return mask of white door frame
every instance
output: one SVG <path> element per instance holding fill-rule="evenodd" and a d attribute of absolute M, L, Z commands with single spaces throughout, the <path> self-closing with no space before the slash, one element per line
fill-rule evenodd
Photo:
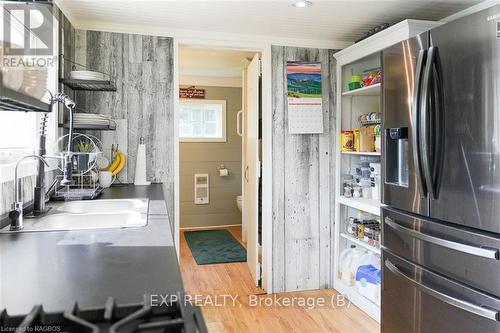
<path fill-rule="evenodd" d="M 175 212 L 174 239 L 178 257 L 179 255 L 180 221 L 179 186 L 179 135 L 178 131 L 179 95 L 179 62 L 178 55 L 179 45 L 184 46 L 218 48 L 233 50 L 241 50 L 261 52 L 262 70 L 262 286 L 268 294 L 273 292 L 272 283 L 272 182 L 272 86 L 271 43 L 232 40 L 197 39 L 183 38 L 174 38 L 174 133 L 175 137 L 174 150 L 174 154 L 175 158 L 174 163 L 175 177 L 174 186 L 174 206 Z"/>

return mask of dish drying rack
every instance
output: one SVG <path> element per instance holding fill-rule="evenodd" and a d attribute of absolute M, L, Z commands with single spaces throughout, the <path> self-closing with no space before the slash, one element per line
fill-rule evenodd
<path fill-rule="evenodd" d="M 61 185 L 62 175 L 57 175 L 54 184 L 54 192 L 51 196 L 52 199 L 57 201 L 80 200 L 91 200 L 96 198 L 102 193 L 103 189 L 98 182 L 98 171 L 96 165 L 97 158 L 102 154 L 102 144 L 100 140 L 94 136 L 88 134 L 74 133 L 73 140 L 85 140 L 93 146 L 92 152 L 73 152 L 73 184 L 69 185 Z M 62 144 L 64 147 L 64 138 L 67 136 L 63 136 L 56 144 Z"/>
<path fill-rule="evenodd" d="M 103 188 L 98 185 L 97 178 L 92 172 L 88 174 L 81 174 L 73 176 L 74 184 L 68 186 L 64 186 L 60 185 L 60 181 L 63 177 L 60 175 L 57 176 L 56 183 L 57 181 L 54 194 L 50 197 L 54 200 L 59 201 L 82 200 L 91 200 L 96 198 L 103 192 Z"/>

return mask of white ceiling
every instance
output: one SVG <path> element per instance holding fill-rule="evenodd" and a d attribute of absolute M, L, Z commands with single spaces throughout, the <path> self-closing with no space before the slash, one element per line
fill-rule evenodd
<path fill-rule="evenodd" d="M 230 35 L 260 36 L 257 40 L 267 37 L 295 40 L 324 42 L 329 41 L 352 42 L 362 36 L 364 32 L 382 23 L 395 23 L 407 18 L 429 20 L 438 20 L 478 3 L 482 0 L 341 0 L 313 0 L 313 6 L 308 8 L 295 8 L 289 6 L 290 0 L 211 0 L 207 1 L 177 0 L 55 0 L 77 28 L 144 33 L 176 36 L 188 31 L 190 36 L 195 38 L 197 34 Z"/>
<path fill-rule="evenodd" d="M 202 48 L 180 47 L 179 50 L 179 74 L 183 76 L 196 76 L 219 77 L 241 77 L 241 73 L 243 68 L 243 60 L 246 58 L 252 58 L 255 52 L 233 50 Z"/>

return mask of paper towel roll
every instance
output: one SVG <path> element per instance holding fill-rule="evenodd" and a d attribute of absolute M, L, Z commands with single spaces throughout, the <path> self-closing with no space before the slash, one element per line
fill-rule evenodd
<path fill-rule="evenodd" d="M 229 172 L 227 168 L 226 170 L 225 168 L 223 169 L 219 169 L 219 174 L 221 177 L 225 177 L 228 176 Z"/>
<path fill-rule="evenodd" d="M 149 185 L 152 183 L 148 181 L 146 179 L 146 147 L 144 143 L 144 138 L 140 137 L 140 142 L 138 146 L 136 163 L 135 174 L 134 185 Z"/>

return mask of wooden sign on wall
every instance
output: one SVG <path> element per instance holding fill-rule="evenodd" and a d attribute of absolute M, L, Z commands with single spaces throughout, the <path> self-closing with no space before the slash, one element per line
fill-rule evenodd
<path fill-rule="evenodd" d="M 193 86 L 192 87 L 184 88 L 180 88 L 179 91 L 179 97 L 182 98 L 205 99 L 205 89 L 198 89 Z"/>

